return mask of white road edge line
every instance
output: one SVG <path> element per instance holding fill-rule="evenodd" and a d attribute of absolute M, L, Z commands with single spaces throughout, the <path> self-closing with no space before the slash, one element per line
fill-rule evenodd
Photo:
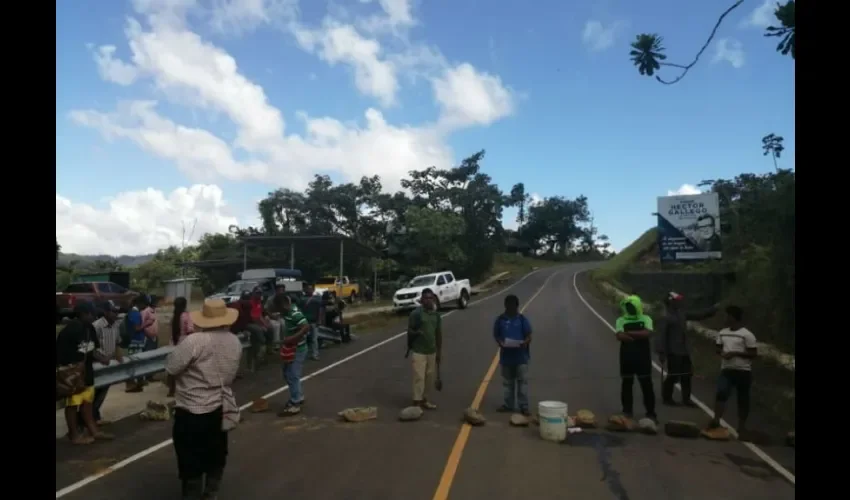
<path fill-rule="evenodd" d="M 56 492 L 56 499 L 60 498 L 80 489 L 89 484 L 129 465 L 172 444 L 171 438 L 139 452 L 99 472 L 61 489 Z M 402 332 L 361 350 L 303 377 L 302 382 L 306 381 L 378 348 L 401 338 L 407 334 L 406 330 Z M 521 279 L 507 287 L 493 294 L 470 303 L 470 307 L 501 295 L 543 269 L 537 269 L 526 274 Z M 276 389 L 261 397 L 267 399 L 282 393 L 288 389 L 288 384 Z M 253 403 L 248 403 L 240 406 L 240 412 L 248 409 Z M 452 314 L 457 310 L 453 310 L 444 314 L 443 318 Z"/>
<path fill-rule="evenodd" d="M 742 444 L 793 485 L 795 486 L 795 475 L 790 472 L 760 448 L 752 443 L 738 441 Z M 579 290 L 577 284 L 577 276 L 584 271 L 580 271 L 573 274 L 573 287 L 578 297 L 581 301 L 588 309 L 592 313 L 606 326 L 613 332 L 615 332 L 614 327 L 588 303 Z M 714 419 L 714 411 L 692 394 L 691 398 L 694 403 L 707 414 L 710 418 Z M 721 425 L 728 429 L 731 435 L 738 437 L 737 431 L 729 424 L 725 420 L 721 419 Z M 652 365 L 657 372 L 662 373 L 662 367 L 653 361 Z M 677 390 L 682 391 L 678 382 L 675 386 Z"/>

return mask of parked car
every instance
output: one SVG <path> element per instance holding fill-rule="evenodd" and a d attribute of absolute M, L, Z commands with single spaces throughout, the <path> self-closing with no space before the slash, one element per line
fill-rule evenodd
<path fill-rule="evenodd" d="M 119 306 L 122 312 L 128 311 L 133 301 L 139 294 L 120 285 L 110 282 L 82 282 L 69 284 L 64 291 L 56 293 L 56 321 L 60 322 L 63 318 L 72 316 L 75 305 L 81 301 L 97 302 L 111 300 Z"/>
<path fill-rule="evenodd" d="M 413 309 L 419 305 L 422 291 L 428 287 L 435 293 L 438 309 L 444 304 L 455 301 L 460 309 L 465 309 L 468 305 L 471 293 L 471 285 L 468 279 L 458 280 L 450 270 L 436 273 L 417 276 L 412 279 L 405 288 L 397 290 L 393 297 L 393 309 L 399 311 Z"/>
<path fill-rule="evenodd" d="M 315 284 L 315 291 L 319 294 L 326 292 L 336 292 L 337 297 L 352 303 L 360 297 L 360 289 L 359 284 L 351 282 L 348 276 L 343 276 L 341 280 L 336 277 L 323 277 L 317 280 Z"/>
<path fill-rule="evenodd" d="M 302 294 L 303 283 L 301 279 L 301 271 L 292 269 L 250 269 L 241 273 L 242 279 L 233 282 L 219 292 L 208 297 L 208 299 L 222 299 L 226 304 L 238 300 L 243 292 L 251 292 L 258 286 L 262 292 L 264 301 L 275 294 L 275 285 L 282 284 L 286 286 L 287 294 L 294 299 L 299 298 Z"/>

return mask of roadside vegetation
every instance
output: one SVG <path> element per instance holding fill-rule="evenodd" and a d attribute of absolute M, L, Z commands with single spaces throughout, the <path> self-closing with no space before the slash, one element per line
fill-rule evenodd
<path fill-rule="evenodd" d="M 357 182 L 334 184 L 328 176 L 317 175 L 303 192 L 282 188 L 269 193 L 257 206 L 262 227 L 231 227 L 227 234 L 204 234 L 196 245 L 165 248 L 146 259 L 125 257 L 119 259 L 132 259 L 133 265 L 122 265 L 117 258 L 103 256 L 93 259 L 61 255 L 61 242 L 57 242 L 56 290 L 61 290 L 80 273 L 124 270 L 131 270 L 131 288 L 159 295 L 164 281 L 184 275 L 199 278 L 198 284 L 202 294 L 209 294 L 235 279 L 236 268 L 206 269 L 182 268 L 181 263 L 226 259 L 241 261 L 243 252 L 239 237 L 260 235 L 281 236 L 307 235 L 312 236 L 333 235 L 349 237 L 383 253 L 379 260 L 347 257 L 344 263 L 347 274 L 371 285 L 375 269 L 379 277 L 379 292 L 386 297 L 399 283 L 416 275 L 446 268 L 474 283 L 503 270 L 515 272 L 567 260 L 604 259 L 611 255 L 607 236 L 599 234 L 590 214 L 589 200 L 585 197 L 550 196 L 534 203 L 521 182 L 505 193 L 483 170 L 484 150 L 462 160 L 459 166 L 448 169 L 428 168 L 411 172 L 400 182 L 405 191 L 386 193 L 378 176 L 364 177 Z M 295 264 L 309 280 L 338 273 L 339 261 L 312 255 L 299 255 Z M 254 267 L 286 267 L 290 261 L 288 249 L 260 249 L 250 251 L 249 266 Z M 502 220 L 503 210 L 510 207 L 517 208 L 516 230 L 506 229 Z"/>

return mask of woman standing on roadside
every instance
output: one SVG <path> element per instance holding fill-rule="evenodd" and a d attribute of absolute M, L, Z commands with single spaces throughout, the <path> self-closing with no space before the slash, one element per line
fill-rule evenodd
<path fill-rule="evenodd" d="M 207 299 L 204 303 L 202 310 L 189 313 L 196 332 L 183 338 L 168 356 L 165 365 L 166 373 L 176 379 L 173 443 L 177 459 L 178 474 L 182 484 L 182 498 L 187 500 L 216 499 L 222 479 L 228 452 L 228 431 L 234 428 L 239 420 L 239 411 L 231 387 L 239 367 L 243 347 L 238 337 L 230 333 L 228 327 L 236 321 L 238 312 L 219 299 Z"/>
<path fill-rule="evenodd" d="M 188 335 L 194 332 L 194 330 L 190 315 L 187 309 L 187 299 L 184 297 L 179 297 L 174 300 L 173 307 L 173 316 L 171 322 L 171 339 L 172 345 L 176 345 L 184 338 Z M 168 383 L 169 391 L 167 397 L 174 397 L 175 391 L 175 379 L 168 375 Z"/>

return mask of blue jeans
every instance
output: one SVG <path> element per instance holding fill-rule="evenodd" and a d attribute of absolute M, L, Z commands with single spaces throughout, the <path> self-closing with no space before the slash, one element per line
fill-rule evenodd
<path fill-rule="evenodd" d="M 528 364 L 521 364 L 519 365 L 501 365 L 501 371 L 503 380 L 504 396 L 504 403 L 506 407 L 516 410 L 527 411 L 529 406 L 528 393 Z"/>
<path fill-rule="evenodd" d="M 307 348 L 300 350 L 296 350 L 295 360 L 289 363 L 284 363 L 282 368 L 283 372 L 283 377 L 288 386 L 290 397 L 290 403 L 299 404 L 303 402 L 304 398 L 301 382 L 302 370 L 307 354 Z"/>
<path fill-rule="evenodd" d="M 310 324 L 310 329 L 307 334 L 307 340 L 308 348 L 310 355 L 313 359 L 318 359 L 319 354 L 318 329 L 317 324 Z"/>

